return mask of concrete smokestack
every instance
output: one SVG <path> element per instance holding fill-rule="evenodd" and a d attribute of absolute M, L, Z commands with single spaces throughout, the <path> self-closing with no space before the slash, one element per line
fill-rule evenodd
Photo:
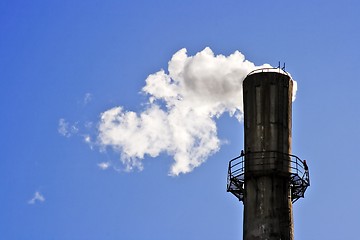
<path fill-rule="evenodd" d="M 283 153 L 290 154 L 291 148 L 292 82 L 289 76 L 275 72 L 261 72 L 248 75 L 243 83 L 244 95 L 245 141 L 245 178 L 244 219 L 244 239 L 249 240 L 272 239 L 276 240 L 283 239 L 293 239 L 293 228 L 292 207 L 289 183 L 290 175 L 290 162 L 283 160 Z"/>
<path fill-rule="evenodd" d="M 292 105 L 292 94 L 293 82 L 287 74 L 279 69 L 275 70 L 264 69 L 251 72 L 243 81 L 245 149 L 240 156 L 229 162 L 228 191 L 233 193 L 238 199 L 244 203 L 244 227 L 243 240 L 293 240 L 293 226 L 292 203 L 304 195 L 305 190 L 309 185 L 308 171 L 305 163 L 291 153 Z"/>

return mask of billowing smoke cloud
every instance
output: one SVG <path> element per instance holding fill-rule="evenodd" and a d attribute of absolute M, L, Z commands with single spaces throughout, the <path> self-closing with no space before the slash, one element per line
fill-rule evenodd
<path fill-rule="evenodd" d="M 147 77 L 146 84 L 141 91 L 148 96 L 148 102 L 144 111 L 139 113 L 125 110 L 122 106 L 111 108 L 101 114 L 98 139 L 100 145 L 104 147 L 111 147 L 120 153 L 120 157 L 127 170 L 135 168 L 142 169 L 142 161 L 146 155 L 156 158 L 162 151 L 173 157 L 174 161 L 170 170 L 170 175 L 177 175 L 181 173 L 187 173 L 199 166 L 211 155 L 220 149 L 221 142 L 217 135 L 217 128 L 215 120 L 225 112 L 241 121 L 243 114 L 242 91 L 242 81 L 249 72 L 257 68 L 270 67 L 270 65 L 255 66 L 252 62 L 246 61 L 244 55 L 237 51 L 228 56 L 214 54 L 210 48 L 206 48 L 194 56 L 187 56 L 187 49 L 182 49 L 174 54 L 168 65 L 168 71 L 161 70 Z"/>

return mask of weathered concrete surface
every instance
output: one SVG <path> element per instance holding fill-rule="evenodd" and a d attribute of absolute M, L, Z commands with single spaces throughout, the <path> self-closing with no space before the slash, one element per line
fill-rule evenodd
<path fill-rule="evenodd" d="M 260 72 L 248 76 L 243 82 L 244 100 L 245 155 L 245 184 L 244 207 L 244 240 L 293 240 L 293 228 L 292 207 L 289 184 L 290 170 L 290 164 L 281 153 L 291 154 L 291 126 L 292 104 L 292 81 L 289 76 L 275 72 Z"/>

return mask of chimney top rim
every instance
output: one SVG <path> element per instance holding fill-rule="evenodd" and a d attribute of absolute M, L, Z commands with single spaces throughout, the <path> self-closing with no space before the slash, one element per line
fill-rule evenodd
<path fill-rule="evenodd" d="M 280 68 L 259 68 L 254 70 L 253 70 L 247 74 L 247 76 L 245 78 L 251 75 L 259 73 L 277 73 L 288 76 L 291 80 L 292 80 L 292 79 L 289 73 L 284 70 Z"/>

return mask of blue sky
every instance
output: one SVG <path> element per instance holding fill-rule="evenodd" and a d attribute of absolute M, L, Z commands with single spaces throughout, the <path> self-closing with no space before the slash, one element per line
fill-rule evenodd
<path fill-rule="evenodd" d="M 185 174 L 169 177 L 169 171 L 174 163 L 173 156 L 161 151 L 155 159 L 147 155 L 141 162 L 144 170 L 125 171 L 126 166 L 121 163 L 119 152 L 96 142 L 102 113 L 122 105 L 126 111 L 143 112 L 147 109 L 148 95 L 140 93 L 148 76 L 161 70 L 168 71 L 168 63 L 174 54 L 184 47 L 190 57 L 210 46 L 215 55 L 228 56 L 238 50 L 255 65 L 270 64 L 277 67 L 278 61 L 286 62 L 286 68 L 298 83 L 297 98 L 293 105 L 293 153 L 308 162 L 310 168 L 311 186 L 306 193 L 306 198 L 294 203 L 295 239 L 356 239 L 360 212 L 357 182 L 360 165 L 357 154 L 360 116 L 357 72 L 360 60 L 360 4 L 356 1 L 314 1 L 310 2 L 213 0 L 135 1 L 0 1 L 0 105 L 2 112 L 0 129 L 2 134 L 0 157 L 0 239 L 175 239 L 242 239 L 242 204 L 226 191 L 227 161 L 238 155 L 243 146 L 243 125 L 226 113 L 217 119 L 217 137 L 225 144 L 198 167 Z"/>

